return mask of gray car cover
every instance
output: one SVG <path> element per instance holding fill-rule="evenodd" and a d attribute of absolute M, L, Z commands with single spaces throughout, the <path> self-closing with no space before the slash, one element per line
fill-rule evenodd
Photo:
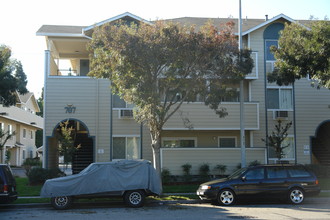
<path fill-rule="evenodd" d="M 156 171 L 152 166 L 150 162 L 145 160 L 119 160 L 121 161 L 109 162 L 93 163 L 78 174 L 57 178 L 47 180 L 43 186 L 41 192 L 41 197 L 46 197 L 69 196 L 89 194 L 110 192 L 113 191 L 121 191 L 141 189 L 146 189 L 155 194 L 160 195 L 162 191 L 162 187 L 160 183 L 160 178 Z"/>

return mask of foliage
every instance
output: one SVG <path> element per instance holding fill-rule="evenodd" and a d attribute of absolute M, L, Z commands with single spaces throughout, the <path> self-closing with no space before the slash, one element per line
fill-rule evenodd
<path fill-rule="evenodd" d="M 270 82 L 277 82 L 278 85 L 287 85 L 292 83 L 296 80 L 308 76 L 318 83 L 318 87 L 323 86 L 330 89 L 330 21 L 312 21 L 310 29 L 296 23 L 286 24 L 284 29 L 281 33 L 281 36 L 279 40 L 279 48 L 271 48 L 275 53 L 275 58 L 277 59 L 274 72 L 270 74 L 268 78 Z"/>
<path fill-rule="evenodd" d="M 191 175 L 190 170 L 191 172 L 192 165 L 188 163 L 187 163 L 183 165 L 182 166 L 182 167 L 184 175 Z"/>
<path fill-rule="evenodd" d="M 267 135 L 266 139 L 262 139 L 262 141 L 266 143 L 267 146 L 271 147 L 275 151 L 276 157 L 277 157 L 279 161 L 285 156 L 284 149 L 290 146 L 287 144 L 285 145 L 283 144 L 288 135 L 288 131 L 290 128 L 292 124 L 292 122 L 289 122 L 284 125 L 282 125 L 282 121 L 281 120 L 277 120 L 277 124 L 275 124 L 275 128 L 272 132 L 271 135 Z"/>
<path fill-rule="evenodd" d="M 166 183 L 170 182 L 170 178 L 171 174 L 169 169 L 165 168 L 163 168 L 161 174 L 162 178 L 162 182 L 166 184 Z"/>
<path fill-rule="evenodd" d="M 192 177 L 191 176 L 190 170 L 191 172 L 192 165 L 188 163 L 187 163 L 183 165 L 182 166 L 182 167 L 184 175 L 183 177 L 185 182 L 187 182 L 191 181 Z"/>
<path fill-rule="evenodd" d="M 251 161 L 248 166 L 250 167 L 260 165 L 261 164 L 260 161 L 256 160 L 252 161 Z"/>
<path fill-rule="evenodd" d="M 77 146 L 74 145 L 75 133 L 73 126 L 69 126 L 69 120 L 60 123 L 60 134 L 58 138 L 60 143 L 59 146 L 58 150 L 60 155 L 64 157 L 64 162 L 66 165 L 71 162 L 72 162 L 72 158 L 74 154 L 81 146 L 80 144 Z"/>
<path fill-rule="evenodd" d="M 222 175 L 226 172 L 227 168 L 227 166 L 222 164 L 217 164 L 219 165 L 216 165 L 214 169 L 219 172 L 220 175 Z"/>
<path fill-rule="evenodd" d="M 92 40 L 88 47 L 91 54 L 90 58 L 92 70 L 89 75 L 94 77 L 110 79 L 112 92 L 118 95 L 128 103 L 135 103 L 134 118 L 138 121 L 148 126 L 151 135 L 154 164 L 155 168 L 160 172 L 160 139 L 163 126 L 175 112 L 179 110 L 183 102 L 194 101 L 198 93 L 205 98 L 205 103 L 213 109 L 221 116 L 225 116 L 225 109 L 219 107 L 221 96 L 217 88 L 223 88 L 226 83 L 239 81 L 252 70 L 253 62 L 249 50 L 238 51 L 237 40 L 233 30 L 233 23 L 219 29 L 209 23 L 198 31 L 191 27 L 186 27 L 175 24 L 158 21 L 152 25 L 143 23 L 133 23 L 121 22 L 103 25 L 94 29 Z M 207 79 L 212 79 L 213 87 L 209 84 Z"/>
<path fill-rule="evenodd" d="M 208 180 L 209 178 L 210 168 L 209 164 L 205 163 L 203 164 L 199 167 L 199 174 L 201 178 L 201 180 Z"/>
<path fill-rule="evenodd" d="M 36 167 L 31 169 L 27 176 L 29 181 L 29 184 L 34 185 L 38 184 L 42 184 L 48 179 L 65 176 L 65 175 L 61 170 L 57 168 L 51 169 L 45 169 L 40 167 Z"/>
<path fill-rule="evenodd" d="M 16 97 L 15 92 L 17 91 L 22 94 L 29 92 L 26 88 L 27 81 L 21 62 L 15 60 L 11 60 L 11 50 L 8 46 L 0 45 L 0 102 L 5 106 L 15 105 L 16 101 Z"/>
<path fill-rule="evenodd" d="M 23 166 L 25 170 L 26 175 L 28 176 L 29 173 L 33 167 L 42 167 L 42 163 L 39 158 L 28 158 L 23 162 Z"/>

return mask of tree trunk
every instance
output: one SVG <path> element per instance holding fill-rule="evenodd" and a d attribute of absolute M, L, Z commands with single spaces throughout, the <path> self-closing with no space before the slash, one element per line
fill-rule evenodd
<path fill-rule="evenodd" d="M 160 178 L 161 183 L 162 185 L 161 170 L 161 166 L 160 149 L 161 144 L 160 139 L 160 135 L 153 135 L 151 136 L 152 140 L 152 144 L 151 145 L 153 153 L 153 165 L 157 172 Z"/>

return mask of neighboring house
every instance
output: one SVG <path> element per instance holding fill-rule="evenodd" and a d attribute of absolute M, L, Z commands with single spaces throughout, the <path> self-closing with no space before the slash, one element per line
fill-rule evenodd
<path fill-rule="evenodd" d="M 45 119 L 44 140 L 45 150 L 44 167 L 57 167 L 58 159 L 57 149 L 58 145 L 56 134 L 60 122 L 68 120 L 77 131 L 76 144 L 81 144 L 81 149 L 76 153 L 73 163 L 73 169 L 77 172 L 93 161 L 109 161 L 117 159 L 133 159 L 140 158 L 152 160 L 152 154 L 150 137 L 148 129 L 132 120 L 132 106 L 115 96 L 111 96 L 111 85 L 109 80 L 91 78 L 87 76 L 89 69 L 89 54 L 86 49 L 86 44 L 90 41 L 92 32 L 94 27 L 120 19 L 141 22 L 149 22 L 129 13 L 125 13 L 90 26 L 70 26 L 44 25 L 37 31 L 37 35 L 46 37 L 47 49 L 45 53 L 45 106 L 44 115 Z M 285 160 L 291 163 L 309 164 L 314 163 L 329 164 L 330 141 L 329 137 L 330 129 L 330 91 L 326 89 L 319 89 L 311 88 L 309 79 L 303 79 L 296 82 L 294 86 L 280 87 L 274 84 L 269 84 L 265 78 L 266 73 L 273 70 L 275 59 L 269 48 L 273 45 L 277 45 L 280 30 L 284 29 L 284 23 L 298 22 L 305 26 L 311 21 L 296 21 L 281 14 L 271 19 L 243 19 L 243 45 L 251 49 L 255 66 L 251 72 L 244 81 L 244 101 L 246 157 L 247 163 L 257 160 L 262 163 L 276 163 L 276 157 L 272 151 L 266 148 L 262 138 L 271 133 L 276 119 L 280 118 L 285 121 L 293 121 L 293 125 L 289 132 L 289 136 L 286 141 L 290 146 L 286 151 Z M 223 100 L 222 105 L 228 112 L 228 117 L 220 118 L 202 102 L 186 103 L 165 125 L 162 133 L 161 168 L 168 168 L 172 174 L 178 175 L 182 174 L 182 165 L 189 162 L 192 166 L 192 173 L 196 174 L 200 165 L 207 162 L 212 170 L 218 164 L 224 164 L 228 167 L 227 172 L 231 172 L 241 162 L 240 133 L 240 103 L 238 97 Z M 198 27 L 211 20 L 216 24 L 223 24 L 231 21 L 237 23 L 237 19 L 228 19 L 191 18 L 190 17 L 167 20 L 188 25 L 194 24 Z M 188 117 L 193 129 L 187 128 L 182 119 Z M 70 61 L 70 69 L 61 66 L 64 60 Z M 235 87 L 239 93 L 239 86 Z"/>
<path fill-rule="evenodd" d="M 15 133 L 6 143 L 4 148 L 0 152 L 0 163 L 4 163 L 8 161 L 9 164 L 13 166 L 21 166 L 26 158 L 33 158 L 37 156 L 36 151 L 37 149 L 35 144 L 36 136 L 36 131 L 43 129 L 43 118 L 35 114 L 40 111 L 38 104 L 33 93 L 27 93 L 23 95 L 16 93 L 17 100 L 15 106 L 5 107 L 0 103 L 0 123 L 1 129 L 5 132 Z M 10 157 L 8 159 L 6 156 L 6 151 L 9 152 Z"/>

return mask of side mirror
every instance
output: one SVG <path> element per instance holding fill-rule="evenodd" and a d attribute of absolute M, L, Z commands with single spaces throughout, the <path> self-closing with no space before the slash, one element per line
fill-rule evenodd
<path fill-rule="evenodd" d="M 246 176 L 242 176 L 241 179 L 244 183 L 246 180 Z"/>

